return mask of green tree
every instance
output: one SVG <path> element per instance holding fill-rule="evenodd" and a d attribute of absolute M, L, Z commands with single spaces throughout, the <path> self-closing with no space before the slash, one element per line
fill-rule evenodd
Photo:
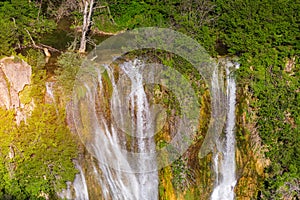
<path fill-rule="evenodd" d="M 32 1 L 22 0 L 13 0 L 9 1 L 4 1 L 0 2 L 0 26 L 2 27 L 0 31 L 0 47 L 1 45 L 0 54 L 10 55 L 14 50 L 23 48 L 30 45 L 34 42 L 39 40 L 43 34 L 49 33 L 53 29 L 55 25 L 52 21 L 45 18 L 40 11 L 38 6 Z"/>
<path fill-rule="evenodd" d="M 271 165 L 266 170 L 267 178 L 265 179 L 261 189 L 262 193 L 261 198 L 268 199 L 278 199 L 287 198 L 287 193 L 292 196 L 294 195 L 299 197 L 299 192 L 291 190 L 300 180 L 299 170 L 294 166 L 299 166 L 300 162 L 299 157 L 299 148 L 297 148 L 300 139 L 299 122 L 299 89 L 300 84 L 299 79 L 299 52 L 300 48 L 299 37 L 299 19 L 300 3 L 295 1 L 267 0 L 260 1 L 244 0 L 231 1 L 223 0 L 216 0 L 216 12 L 219 16 L 217 23 L 218 39 L 227 48 L 228 54 L 240 56 L 241 67 L 238 73 L 239 85 L 249 85 L 254 99 L 251 106 L 256 107 L 258 119 L 257 120 L 258 130 L 264 144 L 267 148 L 266 156 L 271 160 Z M 287 71 L 287 59 L 290 63 L 293 59 L 293 68 Z"/>

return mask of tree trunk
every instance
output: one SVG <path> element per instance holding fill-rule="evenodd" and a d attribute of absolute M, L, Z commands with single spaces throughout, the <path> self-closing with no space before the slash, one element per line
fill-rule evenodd
<path fill-rule="evenodd" d="M 82 30 L 82 34 L 79 51 L 80 53 L 84 53 L 86 51 L 87 35 L 88 32 L 90 28 L 91 24 L 92 13 L 93 11 L 94 0 L 83 0 L 84 7 L 83 14 L 83 21 Z"/>

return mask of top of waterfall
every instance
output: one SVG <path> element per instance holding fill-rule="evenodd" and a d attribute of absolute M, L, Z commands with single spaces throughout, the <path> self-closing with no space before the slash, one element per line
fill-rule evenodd
<path fill-rule="evenodd" d="M 236 62 L 234 62 L 235 68 L 238 69 L 240 68 L 240 63 Z"/>
<path fill-rule="evenodd" d="M 218 63 L 223 66 L 227 67 L 228 69 L 231 68 L 238 69 L 240 68 L 240 64 L 237 60 L 239 59 L 236 57 L 221 57 L 219 58 L 218 59 Z"/>
<path fill-rule="evenodd" d="M 225 66 L 229 68 L 233 68 L 234 66 L 235 69 L 239 69 L 240 67 L 240 63 L 236 62 L 237 61 L 227 60 L 225 64 Z"/>

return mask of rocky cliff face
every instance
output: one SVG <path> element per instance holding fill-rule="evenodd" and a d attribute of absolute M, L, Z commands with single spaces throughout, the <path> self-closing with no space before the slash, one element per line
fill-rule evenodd
<path fill-rule="evenodd" d="M 234 190 L 235 194 L 235 199 L 240 200 L 249 200 L 257 198 L 261 185 L 265 175 L 264 170 L 269 164 L 271 162 L 263 156 L 266 149 L 263 145 L 256 129 L 256 113 L 249 103 L 251 101 L 255 101 L 249 92 L 247 87 L 243 88 L 238 88 L 237 94 L 236 115 L 236 139 L 237 143 L 236 150 L 237 183 Z M 188 167 L 193 173 L 193 177 L 189 177 L 189 181 L 191 184 L 180 190 L 163 183 L 169 181 L 171 186 L 172 184 L 178 177 L 174 172 L 165 170 L 161 171 L 160 175 L 161 185 L 164 190 L 162 193 L 163 199 L 209 199 L 212 192 L 215 177 L 212 166 L 212 155 L 210 154 L 201 159 L 194 155 L 197 155 L 202 144 L 203 139 L 207 131 L 207 122 L 201 121 L 199 129 L 199 134 L 197 138 L 201 138 L 189 149 L 187 155 Z M 202 95 L 202 98 L 200 116 L 201 119 L 210 119 L 210 100 L 208 91 Z M 169 124 L 172 124 L 172 120 L 168 119 Z M 176 193 L 176 197 L 169 198 Z"/>
<path fill-rule="evenodd" d="M 25 106 L 20 100 L 20 92 L 24 90 L 25 86 L 30 84 L 31 77 L 32 71 L 31 66 L 23 60 L 17 59 L 13 57 L 6 57 L 0 60 L 0 107 L 3 107 L 7 109 L 16 109 L 16 119 L 17 123 L 26 118 L 26 116 L 24 112 Z"/>
<path fill-rule="evenodd" d="M 237 150 L 236 154 L 237 168 L 237 174 L 239 179 L 235 189 L 236 197 L 237 200 L 245 200 L 256 199 L 264 177 L 265 176 L 264 169 L 270 164 L 269 160 L 265 158 L 264 153 L 266 151 L 266 147 L 263 146 L 259 135 L 256 126 L 256 122 L 257 118 L 255 108 L 250 107 L 250 101 L 255 101 L 248 90 L 247 86 L 243 88 L 239 88 L 238 94 L 237 113 L 236 112 L 237 120 Z"/>
<path fill-rule="evenodd" d="M 201 98 L 200 108 L 199 112 L 200 118 L 198 130 L 193 143 L 184 154 L 170 165 L 159 170 L 159 199 L 163 200 L 200 199 L 210 199 L 213 189 L 214 182 L 216 178 L 213 169 L 213 156 L 211 153 L 203 158 L 198 157 L 199 152 L 206 134 L 211 116 L 211 104 L 210 93 L 200 80 L 197 85 L 201 85 L 203 91 L 199 94 Z M 268 164 L 268 160 L 264 159 L 263 152 L 264 150 L 261 144 L 259 136 L 256 130 L 255 117 L 255 111 L 251 109 L 249 102 L 252 98 L 247 89 L 248 88 L 238 88 L 237 94 L 236 115 L 236 132 L 237 148 L 236 152 L 237 176 L 237 183 L 235 187 L 235 199 L 256 199 L 264 174 L 264 169 Z M 156 141 L 159 148 L 171 141 L 177 126 L 176 109 L 179 109 L 176 101 L 172 101 L 172 96 L 165 87 L 156 85 L 153 91 L 145 86 L 148 97 L 153 102 L 162 105 L 167 111 L 166 120 L 161 124 L 157 124 L 161 129 L 155 136 Z M 80 152 L 82 156 L 78 159 L 85 175 L 89 193 L 91 199 L 102 196 L 101 187 L 95 176 L 93 166 L 98 166 L 96 161 L 82 145 Z M 108 78 L 103 78 L 102 83 L 104 88 L 103 93 L 97 95 L 106 97 L 104 101 L 98 104 L 103 106 L 103 111 L 109 117 L 111 110 L 109 102 L 112 94 L 112 88 Z M 69 104 L 66 111 L 69 111 L 68 120 L 70 127 L 75 132 L 71 111 L 73 105 Z M 120 75 L 116 75 L 115 79 Z"/>

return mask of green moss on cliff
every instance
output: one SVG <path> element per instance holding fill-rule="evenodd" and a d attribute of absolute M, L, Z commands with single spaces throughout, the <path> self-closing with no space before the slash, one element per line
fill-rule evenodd
<path fill-rule="evenodd" d="M 71 160 L 76 157 L 76 142 L 74 138 L 71 134 L 64 121 L 65 120 L 64 111 L 60 110 L 58 114 L 54 105 L 40 105 L 34 109 L 31 117 L 27 119 L 27 123 L 21 123 L 20 127 L 15 124 L 13 115 L 11 111 L 0 110 L 2 116 L 0 120 L 1 127 L 10 126 L 3 130 L 0 130 L 1 138 L 0 154 L 2 178 L 0 182 L 2 194 L 0 194 L 0 198 L 36 198 L 43 193 L 51 196 L 55 196 L 55 192 L 64 187 L 67 180 L 73 180 L 76 171 Z"/>

